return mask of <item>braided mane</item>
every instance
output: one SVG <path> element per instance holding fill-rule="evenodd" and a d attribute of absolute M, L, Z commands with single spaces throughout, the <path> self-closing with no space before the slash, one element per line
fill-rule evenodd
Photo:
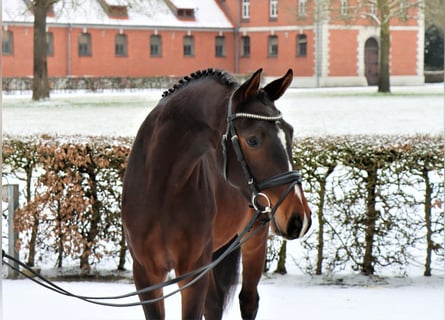
<path fill-rule="evenodd" d="M 225 71 L 217 69 L 209 68 L 207 69 L 199 70 L 190 74 L 190 75 L 186 76 L 178 81 L 177 83 L 167 90 L 163 92 L 162 97 L 166 97 L 170 95 L 184 86 L 193 80 L 198 79 L 205 77 L 211 77 L 218 80 L 222 84 L 229 86 L 234 86 L 238 84 L 238 83 L 230 74 Z"/>

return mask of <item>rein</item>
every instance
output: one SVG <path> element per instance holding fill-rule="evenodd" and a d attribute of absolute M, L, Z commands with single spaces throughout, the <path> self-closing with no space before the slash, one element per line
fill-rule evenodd
<path fill-rule="evenodd" d="M 193 285 L 219 264 L 224 258 L 232 252 L 240 247 L 261 230 L 265 226 L 269 220 L 261 220 L 259 219 L 263 212 L 257 209 L 247 225 L 237 237 L 232 242 L 228 248 L 216 259 L 210 263 L 204 266 L 175 278 L 129 293 L 115 296 L 98 297 L 78 295 L 70 292 L 62 288 L 46 278 L 42 276 L 24 263 L 7 254 L 2 249 L 2 263 L 18 273 L 39 285 L 57 293 L 84 301 L 90 303 L 103 306 L 114 307 L 131 307 L 154 303 L 172 296 Z M 167 287 L 195 276 L 197 276 L 184 286 L 158 298 L 153 299 L 127 303 L 121 303 L 101 302 L 105 300 L 118 300 Z M 260 226 L 248 234 L 258 221 L 261 222 Z M 19 267 L 15 267 L 11 262 L 17 263 Z M 20 267 L 28 271 L 26 272 L 22 271 Z"/>

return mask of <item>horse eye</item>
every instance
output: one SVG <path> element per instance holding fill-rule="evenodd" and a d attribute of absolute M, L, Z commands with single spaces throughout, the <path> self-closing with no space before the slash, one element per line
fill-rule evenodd
<path fill-rule="evenodd" d="M 254 147 L 258 145 L 258 141 L 256 137 L 254 136 L 250 136 L 252 137 L 247 137 L 246 140 L 247 144 L 252 147 Z"/>

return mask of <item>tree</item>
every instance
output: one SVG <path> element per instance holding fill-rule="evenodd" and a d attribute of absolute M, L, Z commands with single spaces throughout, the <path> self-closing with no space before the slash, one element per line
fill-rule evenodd
<path fill-rule="evenodd" d="M 368 17 L 374 21 L 380 28 L 379 76 L 378 83 L 378 92 L 390 92 L 390 74 L 389 70 L 390 52 L 391 41 L 390 38 L 390 26 L 392 20 L 398 18 L 399 20 L 406 21 L 412 19 L 418 19 L 423 5 L 423 0 L 362 0 L 362 6 L 361 15 Z"/>
<path fill-rule="evenodd" d="M 35 100 L 39 100 L 49 98 L 49 83 L 48 78 L 47 55 L 46 28 L 46 19 L 48 14 L 52 9 L 54 4 L 60 0 L 27 0 L 28 8 L 34 13 L 34 40 L 33 38 L 34 46 L 33 71 L 33 81 L 32 92 L 33 90 L 32 99 Z"/>
<path fill-rule="evenodd" d="M 390 36 L 390 27 L 391 23 L 394 19 L 398 19 L 402 21 L 407 21 L 413 19 L 418 19 L 423 7 L 423 0 L 353 0 L 351 1 L 341 1 L 339 6 L 336 6 L 336 9 L 338 18 L 348 20 L 369 19 L 380 28 L 379 35 L 380 44 L 379 57 L 379 69 L 378 92 L 390 92 L 390 74 L 389 70 L 391 37 Z"/>
<path fill-rule="evenodd" d="M 278 255 L 278 258 L 277 267 L 275 271 L 275 273 L 278 273 L 282 275 L 287 274 L 287 270 L 285 265 L 286 263 L 286 259 L 287 241 L 284 239 L 283 238 Z"/>
<path fill-rule="evenodd" d="M 53 7 L 58 3 L 58 13 L 65 10 L 68 11 L 74 7 L 82 5 L 82 1 L 76 0 L 67 0 L 63 1 L 57 0 L 24 0 L 27 4 L 28 9 L 34 14 L 34 44 L 33 73 L 32 100 L 39 100 L 49 98 L 49 84 L 48 77 L 47 54 L 46 27 L 47 16 L 55 14 Z M 141 12 L 145 12 L 149 15 L 154 13 L 148 10 L 153 4 L 153 0 L 128 0 L 128 5 Z M 99 2 L 105 11 L 112 10 L 113 6 L 109 6 L 104 0 L 100 0 Z"/>

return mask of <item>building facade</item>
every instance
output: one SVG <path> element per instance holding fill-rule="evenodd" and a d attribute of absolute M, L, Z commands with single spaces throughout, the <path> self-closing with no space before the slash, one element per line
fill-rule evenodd
<path fill-rule="evenodd" d="M 379 26 L 371 18 L 358 16 L 353 9 L 357 6 L 357 1 L 331 0 L 328 11 L 319 0 L 150 0 L 143 1 L 120 0 L 76 0 L 69 5 L 64 1 L 59 1 L 50 12 L 47 18 L 48 72 L 51 77 L 101 76 L 106 77 L 114 76 L 133 77 L 184 75 L 199 69 L 210 67 L 224 69 L 232 73 L 248 74 L 262 67 L 266 76 L 276 77 L 292 67 L 295 77 L 294 86 L 305 87 L 357 85 L 374 85 L 378 74 L 379 52 Z M 23 77 L 32 76 L 33 28 L 33 13 L 27 7 L 27 0 L 3 0 L 2 77 Z M 423 83 L 423 52 L 424 30 L 422 16 L 414 9 L 409 9 L 409 19 L 391 19 L 391 44 L 390 65 L 391 83 L 397 85 Z"/>

